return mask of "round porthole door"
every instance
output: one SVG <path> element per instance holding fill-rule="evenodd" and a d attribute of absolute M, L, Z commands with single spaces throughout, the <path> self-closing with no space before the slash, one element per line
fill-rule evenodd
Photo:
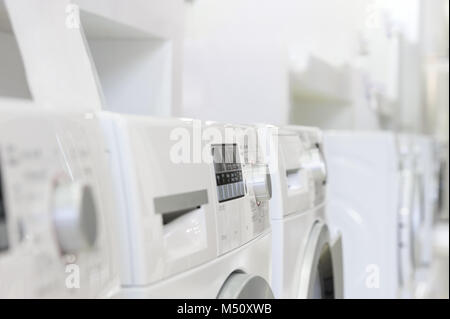
<path fill-rule="evenodd" d="M 328 227 L 324 224 L 318 221 L 313 227 L 309 237 L 307 247 L 301 264 L 300 283 L 298 298 L 303 299 L 332 299 L 336 298 L 338 294 L 336 292 L 338 288 L 335 285 L 335 271 L 333 263 L 333 259 L 332 248 L 330 244 L 330 237 Z"/>
<path fill-rule="evenodd" d="M 251 275 L 241 272 L 233 272 L 227 279 L 221 289 L 217 297 L 217 298 L 222 299 L 273 299 L 274 297 L 272 290 L 269 284 L 265 279 L 260 276 Z"/>

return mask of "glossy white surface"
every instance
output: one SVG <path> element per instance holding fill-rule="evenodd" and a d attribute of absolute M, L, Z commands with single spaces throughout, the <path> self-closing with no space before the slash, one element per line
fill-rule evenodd
<path fill-rule="evenodd" d="M 114 252 L 115 246 L 111 214 L 115 209 L 108 167 L 98 121 L 92 114 L 68 114 L 44 112 L 35 108 L 19 108 L 12 103 L 7 103 L 12 111 L 2 105 L 0 125 L 0 142 L 1 164 L 9 246 L 7 250 L 0 252 L 0 296 L 6 298 L 99 298 L 108 297 L 115 293 L 119 287 L 117 260 Z M 75 189 L 80 182 L 91 189 L 92 201 L 90 206 L 82 215 L 96 214 L 96 225 L 87 225 L 95 228 L 95 236 L 90 238 L 88 245 L 78 244 L 70 241 L 78 238 L 80 228 L 73 224 L 76 220 L 65 218 L 64 227 L 54 219 L 55 214 L 66 217 L 79 208 L 77 200 L 64 201 L 66 210 L 54 204 L 63 185 L 75 185 L 68 188 Z M 68 236 L 67 229 L 77 229 L 68 239 L 57 235 L 58 231 L 67 232 L 62 236 Z M 91 221 L 90 216 L 84 221 Z"/>
<path fill-rule="evenodd" d="M 194 121 L 182 119 L 163 119 L 102 113 L 104 131 L 110 151 L 116 190 L 119 195 L 120 209 L 118 217 L 121 259 L 121 270 L 122 290 L 119 297 L 172 297 L 176 296 L 191 297 L 201 296 L 215 298 L 222 283 L 218 284 L 217 279 L 225 279 L 233 272 L 242 269 L 250 271 L 254 269 L 270 282 L 270 243 L 265 239 L 266 244 L 256 243 L 270 232 L 267 201 L 257 202 L 252 186 L 247 184 L 244 196 L 219 203 L 214 166 L 211 155 L 211 145 L 216 142 L 232 144 L 236 143 L 245 183 L 252 175 L 252 166 L 244 163 L 246 149 L 233 134 L 220 141 L 201 140 L 196 130 Z M 210 270 L 202 275 L 214 284 L 205 288 L 203 281 L 195 283 L 199 266 Z M 223 132 L 226 126 L 211 122 L 204 127 Z M 198 193 L 206 194 L 206 200 L 193 205 L 192 201 Z M 237 249 L 244 250 L 238 255 L 246 255 L 235 259 L 226 257 Z M 169 202 L 165 201 L 165 206 L 176 205 L 176 209 L 161 210 L 161 201 L 170 198 Z M 189 139 L 187 153 L 181 153 L 182 144 L 185 138 Z M 167 216 L 181 213 L 180 217 L 168 221 Z M 206 159 L 198 158 L 197 147 L 201 150 Z M 225 265 L 218 261 L 218 257 L 227 259 Z M 176 289 L 172 285 L 173 281 L 178 284 Z M 189 278 L 190 273 L 197 274 Z M 212 281 L 213 274 L 217 277 Z"/>
<path fill-rule="evenodd" d="M 268 157 L 272 180 L 272 191 L 273 195 L 270 205 L 272 236 L 272 249 L 273 253 L 272 264 L 272 287 L 276 298 L 299 298 L 303 296 L 302 292 L 308 290 L 303 286 L 307 284 L 302 275 L 309 266 L 304 264 L 306 251 L 311 246 L 317 243 L 311 243 L 310 236 L 314 224 L 319 221 L 325 221 L 325 209 L 323 192 L 321 188 L 325 177 L 325 169 L 322 174 L 317 174 L 316 167 L 324 167 L 323 159 L 316 156 L 316 143 L 320 143 L 321 139 L 319 131 L 315 129 L 296 127 L 291 127 L 284 129 L 260 126 L 260 137 L 272 138 L 272 145 L 277 145 L 277 154 Z"/>
<path fill-rule="evenodd" d="M 120 291 L 116 298 L 158 298 L 207 299 L 216 298 L 228 277 L 235 271 L 241 271 L 250 274 L 260 276 L 269 282 L 271 269 L 270 258 L 267 253 L 271 243 L 271 234 L 265 234 L 258 238 L 258 239 L 213 260 L 169 278 L 148 286 L 142 287 L 129 287 Z"/>
<path fill-rule="evenodd" d="M 398 286 L 398 260 L 397 230 L 399 199 L 399 177 L 396 138 L 394 134 L 388 133 L 376 133 L 326 132 L 324 136 L 324 147 L 329 176 L 328 191 L 329 207 L 327 211 L 332 232 L 337 229 L 341 231 L 343 240 L 344 290 L 344 298 L 396 298 Z"/>

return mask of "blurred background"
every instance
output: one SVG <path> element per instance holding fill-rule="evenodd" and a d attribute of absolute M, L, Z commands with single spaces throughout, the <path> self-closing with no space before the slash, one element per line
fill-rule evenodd
<path fill-rule="evenodd" d="M 126 1 L 116 0 L 32 1 L 7 13 L 4 0 L 0 0 L 0 96 L 33 100 L 46 105 L 71 108 L 86 106 L 90 109 L 103 109 L 129 113 L 163 116 L 175 116 L 235 122 L 311 125 L 325 129 L 380 130 L 430 134 L 439 141 L 439 155 L 442 159 L 440 208 L 436 216 L 434 280 L 434 290 L 424 292 L 425 296 L 448 298 L 448 157 L 449 113 L 449 0 L 252 0 L 140 0 Z M 20 34 L 30 28 L 46 28 L 45 36 L 24 39 Z M 66 28 L 54 27 L 65 22 Z"/>
<path fill-rule="evenodd" d="M 431 134 L 440 141 L 442 156 L 448 156 L 449 116 L 449 0 L 282 0 L 278 1 L 262 0 L 191 0 L 185 6 L 182 116 L 233 121 L 264 122 L 286 124 L 313 125 L 325 129 L 373 130 L 386 129 L 398 131 Z M 442 203 L 441 212 L 436 220 L 435 260 L 432 289 L 423 293 L 427 297 L 448 298 L 448 204 Z M 448 171 L 441 179 L 448 185 Z"/>

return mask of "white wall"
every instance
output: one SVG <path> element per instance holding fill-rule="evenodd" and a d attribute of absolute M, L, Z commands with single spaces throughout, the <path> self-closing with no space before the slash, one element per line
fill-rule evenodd
<path fill-rule="evenodd" d="M 183 115 L 189 117 L 230 121 L 268 121 L 279 123 L 286 121 L 288 101 L 287 53 L 282 36 L 279 32 L 283 14 L 282 6 L 272 1 L 240 0 L 221 1 L 215 0 L 200 0 L 186 5 L 186 20 L 184 44 L 183 105 Z"/>
<path fill-rule="evenodd" d="M 335 65 L 338 65 L 352 60 L 356 54 L 358 30 L 365 1 L 361 0 L 308 1 L 283 0 L 279 1 L 267 0 L 198 0 L 186 6 L 185 55 L 183 114 L 187 116 L 228 120 L 251 121 L 263 121 L 275 123 L 288 123 L 290 109 L 288 71 L 292 60 L 303 64 L 311 54 Z"/>
<path fill-rule="evenodd" d="M 298 103 L 291 103 L 289 72 L 292 68 L 307 68 L 308 57 L 314 56 L 335 67 L 340 67 L 345 64 L 351 65 L 358 71 L 366 74 L 380 91 L 392 100 L 398 97 L 398 61 L 399 47 L 388 37 L 385 25 L 386 20 L 392 29 L 401 31 L 411 43 L 419 40 L 419 10 L 420 0 L 314 0 L 196 0 L 186 4 L 183 89 L 183 116 L 245 122 L 258 121 L 277 123 L 286 123 L 292 120 L 291 116 L 303 119 L 317 125 L 340 128 L 380 128 L 383 124 L 365 99 L 364 84 L 350 83 L 354 87 L 360 87 L 355 93 L 355 102 L 348 108 L 319 107 Z M 360 54 L 365 45 L 371 52 L 372 59 L 361 64 Z M 357 73 L 354 81 L 359 81 L 363 76 Z M 329 117 L 320 123 L 324 113 Z"/>

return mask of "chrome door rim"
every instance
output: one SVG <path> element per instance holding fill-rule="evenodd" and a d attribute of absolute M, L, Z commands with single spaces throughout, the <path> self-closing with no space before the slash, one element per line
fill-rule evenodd
<path fill-rule="evenodd" d="M 335 298 L 335 293 L 334 280 L 335 272 L 332 260 L 330 239 L 328 228 L 323 222 L 316 222 L 314 225 L 309 237 L 307 247 L 301 264 L 300 283 L 298 298 L 303 299 L 309 299 L 314 298 L 316 290 L 316 279 L 320 277 L 322 297 L 329 298 Z M 327 271 L 331 271 L 332 287 L 332 293 L 328 296 L 324 296 L 324 292 L 328 294 L 328 289 L 324 289 L 324 280 L 328 278 L 322 278 L 322 274 L 318 273 L 321 259 L 325 251 L 328 251 L 329 257 L 325 258 L 331 258 L 328 262 L 330 263 L 331 269 L 327 269 Z"/>
<path fill-rule="evenodd" d="M 217 297 L 219 299 L 275 299 L 271 288 L 269 284 L 263 277 L 256 275 L 247 274 L 240 271 L 236 271 L 231 274 L 227 279 L 223 285 Z"/>

